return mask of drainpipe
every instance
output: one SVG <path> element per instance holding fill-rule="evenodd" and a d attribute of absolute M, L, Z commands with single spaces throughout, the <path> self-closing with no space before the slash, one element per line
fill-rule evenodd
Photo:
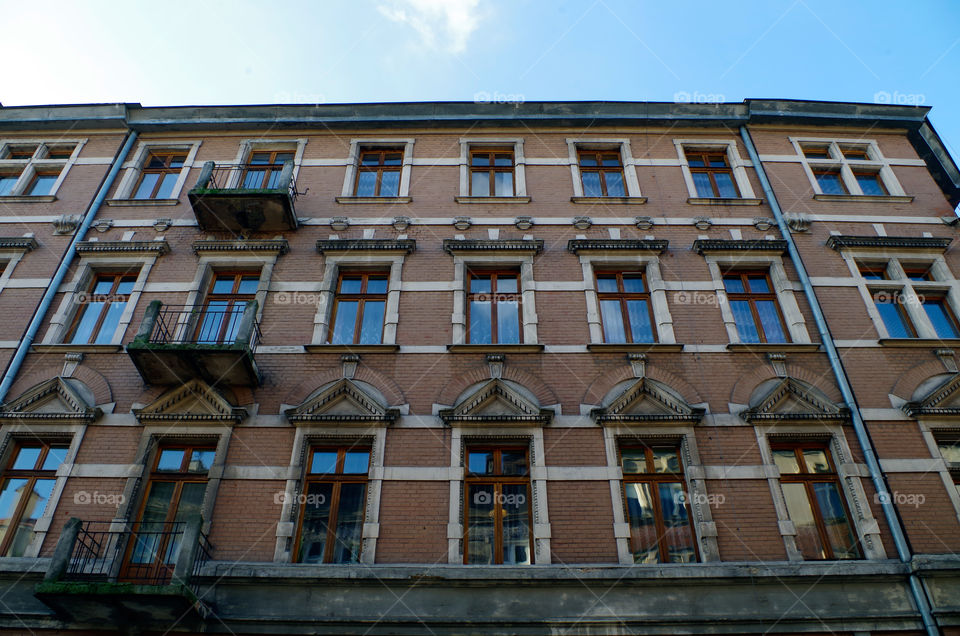
<path fill-rule="evenodd" d="M 741 124 L 740 133 L 777 223 L 781 234 L 787 243 L 790 256 L 796 269 L 812 312 L 821 341 L 842 394 L 844 402 L 850 412 L 855 433 L 865 458 L 871 479 L 878 495 L 887 525 L 890 529 L 899 558 L 904 563 L 909 564 L 912 557 L 903 529 L 891 498 L 873 446 L 821 308 L 795 243 L 746 126 Z M 908 577 L 911 591 L 928 636 L 940 636 L 940 632 L 932 613 L 920 580 L 912 571 Z"/>
<path fill-rule="evenodd" d="M 129 131 L 122 147 L 114 159 L 110 169 L 94 199 L 87 210 L 64 255 L 34 314 L 26 333 L 20 342 L 16 352 L 8 367 L 0 384 L 0 404 L 4 401 L 9 390 L 36 336 L 56 293 L 63 281 L 76 253 L 77 244 L 85 235 L 114 182 L 119 171 L 137 137 L 137 131 Z"/>

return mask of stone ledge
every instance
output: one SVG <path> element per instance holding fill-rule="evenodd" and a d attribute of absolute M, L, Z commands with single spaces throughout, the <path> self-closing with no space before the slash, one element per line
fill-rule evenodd
<path fill-rule="evenodd" d="M 543 351 L 545 345 L 539 344 L 462 344 L 454 345 L 447 345 L 448 352 L 453 353 L 538 353 Z"/>
<path fill-rule="evenodd" d="M 39 245 L 35 237 L 4 237 L 0 239 L 0 250 L 7 250 L 22 251 L 26 252 L 31 251 Z"/>
<path fill-rule="evenodd" d="M 481 204 L 485 203 L 496 204 L 527 204 L 531 202 L 531 197 L 527 196 L 458 196 L 453 198 L 455 202 L 461 204 Z"/>
<path fill-rule="evenodd" d="M 648 198 L 643 196 L 638 197 L 628 196 L 603 196 L 599 197 L 587 196 L 573 196 L 569 200 L 575 204 L 587 204 L 618 205 L 639 205 L 647 203 Z"/>
<path fill-rule="evenodd" d="M 773 240 L 761 239 L 735 240 L 736 239 L 698 239 L 692 244 L 692 249 L 699 254 L 710 251 L 771 251 L 782 253 L 786 251 L 788 246 L 786 240 L 778 239 Z"/>
<path fill-rule="evenodd" d="M 603 353 L 620 352 L 638 353 L 649 352 L 679 352 L 683 350 L 684 344 L 680 343 L 593 343 L 587 345 L 587 349 L 591 352 Z"/>
<path fill-rule="evenodd" d="M 180 203 L 180 199 L 107 199 L 104 203 L 109 206 L 124 207 L 153 206 L 174 206 Z"/>
<path fill-rule="evenodd" d="M 525 251 L 539 254 L 543 249 L 544 241 L 539 239 L 533 240 L 513 239 L 468 239 L 462 240 L 446 239 L 442 242 L 444 251 L 451 254 L 460 251 Z"/>
<path fill-rule="evenodd" d="M 161 255 L 169 253 L 171 249 L 166 240 L 155 240 L 153 241 L 82 241 L 77 243 L 76 250 L 77 254 L 118 253 L 126 254 L 133 253 L 151 253 Z"/>
<path fill-rule="evenodd" d="M 668 248 L 669 240 L 612 239 L 573 239 L 568 241 L 567 250 L 577 255 L 581 251 L 608 251 L 621 250 L 662 252 Z"/>
<path fill-rule="evenodd" d="M 238 240 L 204 240 L 196 241 L 192 244 L 192 248 L 195 253 L 206 252 L 230 252 L 234 251 L 247 252 L 254 251 L 277 252 L 281 255 L 289 252 L 289 242 L 285 239 L 254 240 L 246 239 Z"/>
<path fill-rule="evenodd" d="M 308 344 L 303 347 L 306 352 L 313 353 L 394 353 L 399 351 L 400 346 L 395 344 L 340 345 L 334 344 Z"/>
<path fill-rule="evenodd" d="M 878 236 L 832 235 L 826 241 L 827 246 L 836 250 L 843 248 L 885 248 L 908 249 L 933 249 L 943 251 L 951 244 L 953 238 L 929 237 Z"/>
<path fill-rule="evenodd" d="M 818 201 L 841 202 L 891 203 L 909 203 L 914 200 L 914 196 L 880 195 L 856 195 L 844 194 L 840 195 L 836 194 L 814 194 L 813 199 Z"/>
<path fill-rule="evenodd" d="M 778 352 L 782 351 L 789 352 L 815 352 L 820 350 L 820 343 L 729 343 L 726 348 L 731 351 L 748 352 Z"/>
<path fill-rule="evenodd" d="M 742 206 L 754 206 L 761 205 L 764 200 L 756 198 L 727 198 L 705 197 L 692 197 L 687 199 L 687 204 L 698 205 Z"/>
<path fill-rule="evenodd" d="M 334 198 L 337 204 L 406 204 L 412 202 L 412 197 L 407 196 L 401 197 L 376 197 L 354 196 L 339 196 Z"/>

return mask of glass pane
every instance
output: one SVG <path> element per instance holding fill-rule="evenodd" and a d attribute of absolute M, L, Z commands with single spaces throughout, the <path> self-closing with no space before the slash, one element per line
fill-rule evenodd
<path fill-rule="evenodd" d="M 25 446 L 20 448 L 14 461 L 12 468 L 15 470 L 30 470 L 34 469 L 42 451 L 41 447 L 37 446 Z"/>
<path fill-rule="evenodd" d="M 759 334 L 748 301 L 732 300 L 730 304 L 741 341 L 745 343 L 756 343 L 760 342 Z"/>
<path fill-rule="evenodd" d="M 497 172 L 494 177 L 495 181 L 495 196 L 513 196 L 514 192 L 513 185 L 513 172 Z"/>
<path fill-rule="evenodd" d="M 751 275 L 747 277 L 750 291 L 756 293 L 770 293 L 770 289 L 765 275 Z"/>
<path fill-rule="evenodd" d="M 502 467 L 501 475 L 526 475 L 528 471 L 527 466 L 526 453 L 521 450 L 505 450 L 501 451 Z"/>
<path fill-rule="evenodd" d="M 705 162 L 702 156 L 687 156 L 689 167 L 705 167 Z"/>
<path fill-rule="evenodd" d="M 467 531 L 467 562 L 471 564 L 494 564 L 495 536 L 495 498 L 494 485 L 490 484 L 467 485 L 468 526 Z"/>
<path fill-rule="evenodd" d="M 326 483 L 310 483 L 307 488 L 303 513 L 299 551 L 297 561 L 305 563 L 323 563 L 328 531 L 328 526 L 332 496 L 332 484 Z"/>
<path fill-rule="evenodd" d="M 707 157 L 711 167 L 726 167 L 727 163 L 725 157 L 722 155 L 711 155 Z"/>
<path fill-rule="evenodd" d="M 724 198 L 735 198 L 739 196 L 731 174 L 722 172 L 720 173 L 714 173 L 714 176 L 719 192 L 718 196 Z"/>
<path fill-rule="evenodd" d="M 233 293 L 234 281 L 234 276 L 226 276 L 222 277 L 216 277 L 212 291 L 213 294 L 228 294 Z"/>
<path fill-rule="evenodd" d="M 387 292 L 388 282 L 388 278 L 385 276 L 370 276 L 367 281 L 367 285 L 366 294 L 383 294 Z"/>
<path fill-rule="evenodd" d="M 354 341 L 354 333 L 359 302 L 353 301 L 340 300 L 336 304 L 336 313 L 333 334 L 331 340 L 331 344 L 352 344 Z"/>
<path fill-rule="evenodd" d="M 958 332 L 953 322 L 947 312 L 942 300 L 931 300 L 923 303 L 924 309 L 936 332 L 938 337 L 945 338 L 954 338 L 958 337 Z"/>
<path fill-rule="evenodd" d="M 92 336 L 94 328 L 104 304 L 103 302 L 89 302 L 79 310 L 83 312 L 70 341 L 73 344 L 87 344 Z"/>
<path fill-rule="evenodd" d="M 767 343 L 779 343 L 786 342 L 787 338 L 783 327 L 775 301 L 769 300 L 759 300 L 755 303 L 765 338 Z"/>
<path fill-rule="evenodd" d="M 95 337 L 94 344 L 109 344 L 112 340 L 115 332 L 119 324 L 121 316 L 126 307 L 126 301 L 114 301 L 109 304 L 104 319 L 98 332 Z"/>
<path fill-rule="evenodd" d="M 259 189 L 265 187 L 265 178 L 267 174 L 267 170 L 247 170 L 244 174 L 243 182 L 241 187 L 248 189 Z"/>
<path fill-rule="evenodd" d="M 586 167 L 593 167 L 598 166 L 597 159 L 595 155 L 581 155 L 579 161 L 580 165 Z"/>
<path fill-rule="evenodd" d="M 616 300 L 601 300 L 600 304 L 602 320 L 604 331 L 604 341 L 608 343 L 626 343 L 626 333 L 624 328 L 622 311 L 620 301 Z"/>
<path fill-rule="evenodd" d="M 689 563 L 697 561 L 693 535 L 685 503 L 686 499 L 682 484 L 678 483 L 659 483 L 660 504 L 664 525 L 664 537 L 668 554 L 668 562 L 681 563 Z"/>
<path fill-rule="evenodd" d="M 960 441 L 952 442 L 945 441 L 938 444 L 942 456 L 945 461 L 951 463 L 960 463 Z"/>
<path fill-rule="evenodd" d="M 361 160 L 361 165 L 366 166 L 376 166 L 380 165 L 380 153 L 375 152 L 373 153 L 366 153 L 362 155 Z"/>
<path fill-rule="evenodd" d="M 503 538 L 502 543 L 504 564 L 527 564 L 531 563 L 530 552 L 529 501 L 527 484 L 503 484 L 500 500 L 502 512 Z"/>
<path fill-rule="evenodd" d="M 817 181 L 820 186 L 821 190 L 824 194 L 846 194 L 839 173 L 817 173 L 815 176 Z"/>
<path fill-rule="evenodd" d="M 55 470 L 65 461 L 68 450 L 68 446 L 56 446 L 49 449 L 41 468 L 43 470 Z"/>
<path fill-rule="evenodd" d="M 2 490 L 0 488 L 0 542 L 4 539 L 21 498 L 21 494 L 27 494 L 22 492 L 25 488 L 28 481 L 27 479 L 8 479 L 3 482 Z"/>
<path fill-rule="evenodd" d="M 399 192 L 400 175 L 400 171 L 383 171 L 381 178 L 381 182 L 379 196 L 388 197 L 393 197 L 398 196 Z"/>
<path fill-rule="evenodd" d="M 136 277 L 125 277 L 118 283 L 116 291 L 116 295 L 127 295 L 131 293 L 135 284 Z"/>
<path fill-rule="evenodd" d="M 817 449 L 803 449 L 802 452 L 807 471 L 811 473 L 828 473 L 832 472 L 826 453 L 823 449 Z"/>
<path fill-rule="evenodd" d="M 519 304 L 517 300 L 498 301 L 497 306 L 498 330 L 498 343 L 505 344 L 515 344 L 520 343 Z M 509 298 L 517 298 L 514 295 Z"/>
<path fill-rule="evenodd" d="M 819 159 L 826 159 L 830 158 L 828 150 L 825 148 L 803 148 L 804 155 L 808 158 Z"/>
<path fill-rule="evenodd" d="M 27 194 L 40 196 L 49 194 L 52 190 L 53 186 L 57 179 L 57 175 L 38 175 L 34 180 Z"/>
<path fill-rule="evenodd" d="M 164 563 L 171 566 L 176 563 L 182 539 L 182 533 L 185 528 L 185 523 L 193 519 L 201 517 L 202 504 L 207 483 L 199 483 L 193 482 L 183 484 L 180 497 L 173 521 L 178 525 L 168 529 L 176 533 L 168 538 L 165 552 Z"/>
<path fill-rule="evenodd" d="M 228 322 L 220 343 L 232 343 L 236 339 L 246 302 L 234 302 L 225 316 Z"/>
<path fill-rule="evenodd" d="M 602 196 L 602 192 L 599 173 L 593 172 L 582 172 L 583 195 L 587 197 L 595 197 Z"/>
<path fill-rule="evenodd" d="M 377 172 L 367 171 L 358 173 L 357 189 L 356 194 L 358 196 L 375 196 L 375 192 L 377 176 Z"/>
<path fill-rule="evenodd" d="M 336 530 L 331 561 L 333 563 L 355 563 L 359 561 L 362 544 L 362 532 L 364 515 L 366 484 L 350 483 L 341 485 L 339 504 L 337 514 Z"/>
<path fill-rule="evenodd" d="M 55 479 L 37 479 L 34 483 L 32 492 L 26 493 L 28 497 L 26 505 L 14 531 L 14 538 L 5 556 L 23 556 L 33 537 L 33 529 L 36 523 L 43 514 L 55 483 Z"/>
<path fill-rule="evenodd" d="M 900 300 L 898 296 L 890 301 L 885 301 L 875 300 L 875 305 L 891 338 L 908 338 L 912 337 L 912 332 L 907 326 L 903 316 L 895 303 Z M 886 296 L 890 296 L 890 292 L 880 292 Z"/>
<path fill-rule="evenodd" d="M 795 474 L 800 472 L 800 467 L 793 449 L 779 449 L 773 451 L 773 455 L 774 461 L 781 474 Z"/>
<path fill-rule="evenodd" d="M 402 153 L 385 153 L 383 164 L 387 166 L 397 166 L 402 164 Z"/>
<path fill-rule="evenodd" d="M 604 274 L 604 275 L 597 275 L 597 291 L 603 293 L 614 293 L 618 291 L 616 276 Z"/>
<path fill-rule="evenodd" d="M 364 451 L 357 450 L 353 451 L 345 451 L 343 474 L 367 474 L 369 465 L 369 451 L 363 450 Z"/>
<path fill-rule="evenodd" d="M 0 175 L 0 196 L 5 196 L 10 195 L 19 177 L 15 175 Z"/>
<path fill-rule="evenodd" d="M 197 335 L 197 342 L 206 344 L 215 343 L 219 341 L 221 329 L 224 323 L 224 319 L 229 305 L 229 301 L 210 301 L 205 309 L 200 322 Z"/>
<path fill-rule="evenodd" d="M 176 484 L 171 482 L 152 482 L 135 539 L 135 543 L 130 556 L 130 563 L 139 564 L 151 563 L 155 560 L 162 540 L 163 522 L 167 519 L 167 514 L 175 494 Z"/>
<path fill-rule="evenodd" d="M 604 154 L 602 157 L 602 165 L 607 167 L 614 166 L 621 166 L 619 155 L 615 154 Z"/>
<path fill-rule="evenodd" d="M 487 154 L 473 154 L 472 157 L 471 165 L 479 167 L 486 167 L 490 165 L 490 156 Z"/>
<path fill-rule="evenodd" d="M 468 454 L 468 472 L 475 474 L 494 474 L 494 452 L 487 450 L 471 450 Z"/>
<path fill-rule="evenodd" d="M 340 293 L 345 294 L 357 294 L 361 293 L 362 287 L 362 277 L 358 276 L 351 276 L 347 277 L 342 277 L 340 285 Z"/>
<path fill-rule="evenodd" d="M 497 277 L 497 292 L 500 294 L 517 294 L 517 277 L 514 275 L 502 275 Z"/>
<path fill-rule="evenodd" d="M 167 199 L 171 198 L 174 187 L 179 177 L 179 173 L 168 173 L 163 176 L 161 184 L 155 198 L 160 199 Z"/>
<path fill-rule="evenodd" d="M 728 293 L 745 293 L 745 288 L 742 279 L 739 275 L 733 275 L 731 276 L 724 276 L 723 280 L 725 291 Z"/>
<path fill-rule="evenodd" d="M 477 171 L 471 173 L 471 196 L 490 196 L 490 181 L 489 172 L 475 172 Z"/>
<path fill-rule="evenodd" d="M 675 473 L 680 472 L 680 463 L 678 454 L 676 449 L 652 449 L 653 456 L 654 472 L 659 473 Z"/>
<path fill-rule="evenodd" d="M 782 489 L 789 516 L 793 522 L 796 530 L 796 541 L 797 547 L 805 559 L 824 559 L 826 555 L 815 521 L 813 513 L 804 484 L 800 483 L 783 483 Z"/>
<path fill-rule="evenodd" d="M 492 342 L 491 303 L 488 301 L 477 301 L 475 300 L 470 302 L 470 325 L 468 337 L 468 341 L 473 344 L 489 344 Z"/>
<path fill-rule="evenodd" d="M 651 489 L 651 484 L 639 483 L 626 483 L 625 488 L 631 538 L 631 548 L 635 563 L 656 563 L 660 561 L 657 531 Z"/>
<path fill-rule="evenodd" d="M 332 474 L 336 472 L 336 466 L 338 453 L 335 451 L 319 450 L 314 452 L 311 463 L 310 472 L 314 474 Z"/>
<path fill-rule="evenodd" d="M 635 275 L 631 276 L 625 276 L 623 278 L 624 291 L 628 293 L 643 293 L 645 290 L 644 284 L 642 276 Z"/>
<path fill-rule="evenodd" d="M 654 342 L 654 337 L 647 300 L 629 300 L 627 303 L 627 308 L 633 342 L 637 343 L 642 342 Z"/>
<path fill-rule="evenodd" d="M 607 190 L 606 195 L 609 196 L 625 196 L 626 194 L 622 174 L 618 172 L 606 172 L 604 176 Z"/>
<path fill-rule="evenodd" d="M 197 449 L 192 451 L 191 457 L 187 469 L 189 472 L 200 473 L 204 473 L 208 472 L 212 465 L 215 455 L 215 450 L 211 449 Z"/>
<path fill-rule="evenodd" d="M 489 293 L 491 290 L 491 276 L 471 276 L 470 291 L 472 293 Z"/>
<path fill-rule="evenodd" d="M 838 559 L 855 559 L 860 557 L 857 541 L 847 518 L 837 483 L 814 483 L 814 489 L 827 537 L 833 551 L 833 558 Z"/>
<path fill-rule="evenodd" d="M 380 344 L 382 339 L 385 305 L 385 301 L 365 301 L 363 311 L 359 344 Z"/>
<path fill-rule="evenodd" d="M 148 173 L 143 175 L 139 186 L 134 194 L 134 199 L 146 199 L 151 198 L 155 185 L 162 175 L 158 173 Z"/>
<path fill-rule="evenodd" d="M 270 157 L 271 153 L 267 152 L 256 152 L 251 155 L 250 163 L 262 165 L 270 163 Z"/>
<path fill-rule="evenodd" d="M 512 166 L 513 161 L 512 158 L 512 154 L 504 153 L 499 153 L 495 155 L 494 165 L 500 167 Z"/>
<path fill-rule="evenodd" d="M 240 281 L 237 292 L 239 294 L 255 294 L 259 285 L 259 276 L 243 276 Z"/>
<path fill-rule="evenodd" d="M 621 460 L 622 470 L 624 474 L 638 474 L 647 472 L 646 455 L 644 449 L 621 449 Z"/>
<path fill-rule="evenodd" d="M 693 173 L 692 175 L 697 193 L 698 197 L 708 198 L 717 196 L 714 192 L 713 186 L 709 178 L 709 174 L 703 173 Z"/>
<path fill-rule="evenodd" d="M 168 164 L 170 168 L 182 168 L 186 160 L 186 155 L 176 155 L 178 156 L 173 156 Z"/>
<path fill-rule="evenodd" d="M 864 195 L 873 195 L 882 196 L 886 194 L 882 186 L 878 175 L 872 174 L 857 174 L 856 178 Z"/>
<path fill-rule="evenodd" d="M 162 449 L 157 464 L 157 471 L 179 471 L 181 468 L 185 451 L 184 449 Z"/>

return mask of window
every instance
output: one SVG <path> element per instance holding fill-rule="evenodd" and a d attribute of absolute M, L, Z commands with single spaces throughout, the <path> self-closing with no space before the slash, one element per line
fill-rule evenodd
<path fill-rule="evenodd" d="M 643 272 L 605 272 L 601 271 L 596 273 L 596 285 L 598 302 L 600 306 L 604 337 L 604 343 L 641 343 L 654 342 L 656 338 L 649 292 Z"/>
<path fill-rule="evenodd" d="M 220 344 L 233 342 L 239 329 L 242 315 L 249 301 L 254 299 L 259 283 L 259 272 L 217 272 L 215 276 L 205 303 L 202 316 L 198 326 L 197 342 L 201 344 Z"/>
<path fill-rule="evenodd" d="M 102 273 L 96 275 L 89 293 L 80 297 L 79 301 L 81 305 L 65 341 L 71 344 L 107 344 L 111 343 L 137 279 L 137 273 Z"/>
<path fill-rule="evenodd" d="M 696 562 L 697 553 L 684 484 L 684 472 L 679 447 L 675 445 L 648 445 L 640 443 L 620 446 L 620 459 L 623 475 L 624 498 L 630 531 L 631 550 L 635 563 Z"/>
<path fill-rule="evenodd" d="M 473 344 L 519 344 L 521 340 L 521 325 L 520 320 L 521 298 L 518 287 L 520 274 L 516 271 L 502 271 L 500 272 L 470 272 L 468 280 L 468 343 Z"/>
<path fill-rule="evenodd" d="M 381 344 L 382 340 L 389 274 L 384 271 L 374 273 L 341 273 L 338 281 L 331 324 L 331 333 L 328 341 L 332 344 Z"/>
<path fill-rule="evenodd" d="M 789 341 L 787 329 L 777 301 L 768 273 L 764 271 L 736 271 L 723 274 L 723 282 L 727 301 L 730 306 L 741 342 L 748 343 L 783 343 Z"/>
<path fill-rule="evenodd" d="M 805 146 L 802 148 L 804 156 L 809 159 L 830 159 L 830 153 L 829 146 L 819 145 L 814 145 L 812 146 Z"/>
<path fill-rule="evenodd" d="M 797 548 L 806 560 L 828 559 L 861 559 L 860 548 L 851 524 L 830 452 L 826 444 L 820 443 L 771 444 L 774 461 L 780 472 L 780 483 L 789 516 L 795 526 Z"/>
<path fill-rule="evenodd" d="M 403 162 L 403 149 L 366 149 L 361 151 L 354 195 L 364 197 L 395 197 L 399 195 L 400 180 Z"/>
<path fill-rule="evenodd" d="M 848 193 L 842 179 L 840 169 L 819 169 L 812 171 L 814 175 L 822 193 L 825 194 L 835 194 L 840 195 Z"/>
<path fill-rule="evenodd" d="M 619 152 L 614 150 L 578 150 L 578 162 L 583 190 L 583 197 L 619 197 L 626 196 L 624 181 L 623 163 Z"/>
<path fill-rule="evenodd" d="M 874 303 L 890 338 L 908 338 L 915 337 L 916 333 L 905 310 L 905 298 L 898 290 L 871 290 Z"/>
<path fill-rule="evenodd" d="M 528 449 L 524 447 L 469 445 L 465 451 L 467 464 L 464 488 L 464 564 L 530 564 L 532 560 L 532 520 Z"/>
<path fill-rule="evenodd" d="M 170 199 L 187 157 L 186 153 L 178 152 L 151 152 L 147 157 L 133 195 L 133 199 Z"/>
<path fill-rule="evenodd" d="M 955 438 L 939 439 L 937 442 L 940 453 L 946 463 L 951 470 L 950 473 L 952 480 L 960 495 L 960 437 Z"/>
<path fill-rule="evenodd" d="M 740 196 L 725 151 L 697 151 L 687 149 L 686 154 L 687 162 L 694 181 L 698 198 L 736 198 Z"/>
<path fill-rule="evenodd" d="M 925 295 L 921 297 L 921 304 L 938 337 L 943 338 L 955 338 L 960 337 L 960 332 L 956 318 L 949 306 L 944 296 L 935 296 Z"/>
<path fill-rule="evenodd" d="M 888 194 L 880 178 L 879 173 L 867 171 L 853 171 L 854 176 L 864 195 L 883 196 Z"/>
<path fill-rule="evenodd" d="M 472 149 L 470 156 L 470 196 L 496 196 L 501 197 L 514 196 L 514 157 L 512 148 L 500 149 Z"/>
<path fill-rule="evenodd" d="M 72 157 L 77 144 L 46 144 L 42 143 L 22 144 L 0 144 L 0 196 L 43 196 L 52 195 L 63 171 Z"/>
<path fill-rule="evenodd" d="M 884 157 L 875 142 L 862 142 L 835 140 L 792 138 L 791 140 L 802 159 L 806 170 L 814 188 L 815 195 L 840 196 L 868 196 L 887 197 L 892 195 L 903 196 L 903 191 L 896 179 L 889 160 Z"/>
<path fill-rule="evenodd" d="M 305 494 L 301 499 L 300 527 L 298 531 L 297 561 L 305 563 L 356 563 L 360 560 L 367 488 L 367 476 L 369 468 L 370 448 L 352 447 L 311 447 L 309 465 L 305 486 Z"/>
<path fill-rule="evenodd" d="M 288 161 L 293 161 L 295 152 L 289 151 L 257 151 L 251 153 L 241 178 L 241 188 L 248 189 L 277 189 L 284 163 Z"/>
<path fill-rule="evenodd" d="M 23 556 L 33 537 L 33 530 L 37 522 L 43 514 L 54 487 L 57 469 L 66 457 L 68 445 L 35 441 L 15 442 L 12 455 L 3 473 L 0 488 L 0 556 Z"/>

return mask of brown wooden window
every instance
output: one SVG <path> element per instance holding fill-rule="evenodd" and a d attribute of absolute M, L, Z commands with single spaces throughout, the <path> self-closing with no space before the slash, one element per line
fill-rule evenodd
<path fill-rule="evenodd" d="M 55 184 L 59 176 L 59 171 L 37 170 L 34 174 L 29 184 L 23 194 L 29 196 L 40 196 L 49 195 L 52 191 Z"/>
<path fill-rule="evenodd" d="M 48 159 L 68 159 L 72 156 L 75 146 L 54 146 L 52 147 L 48 146 L 46 155 Z"/>
<path fill-rule="evenodd" d="M 780 343 L 789 342 L 788 332 L 767 271 L 735 271 L 725 273 L 723 277 L 726 299 L 733 314 L 741 342 L 746 343 Z"/>
<path fill-rule="evenodd" d="M 905 298 L 899 289 L 874 289 L 870 290 L 876 308 L 888 332 L 888 337 L 895 338 L 911 338 L 916 337 L 916 332 L 906 311 L 905 304 Z"/>
<path fill-rule="evenodd" d="M 885 196 L 889 194 L 882 181 L 878 172 L 873 171 L 853 170 L 854 177 L 860 186 L 863 195 L 881 196 Z"/>
<path fill-rule="evenodd" d="M 828 168 L 816 169 L 812 170 L 815 178 L 820 187 L 822 193 L 830 195 L 841 195 L 848 194 L 848 192 L 842 178 L 840 169 Z"/>
<path fill-rule="evenodd" d="M 924 310 L 939 338 L 960 338 L 960 326 L 944 292 L 931 292 L 923 290 L 919 297 Z"/>
<path fill-rule="evenodd" d="M 311 448 L 304 492 L 300 498 L 300 525 L 297 535 L 297 561 L 305 563 L 359 563 L 362 546 L 362 533 L 365 515 L 370 448 L 361 446 L 319 446 Z"/>
<path fill-rule="evenodd" d="M 112 340 L 137 279 L 137 273 L 101 273 L 96 275 L 88 293 L 80 296 L 78 300 L 80 306 L 65 341 L 74 344 L 110 344 Z"/>
<path fill-rule="evenodd" d="M 702 198 L 736 198 L 740 196 L 734 177 L 725 152 L 719 151 L 686 150 L 685 154 L 698 196 Z"/>
<path fill-rule="evenodd" d="M 803 557 L 810 560 L 855 559 L 861 558 L 859 543 L 849 519 L 849 515 L 835 467 L 827 443 L 810 443 L 780 443 L 771 445 L 774 460 L 780 472 L 780 483 L 789 516 L 796 530 L 796 544 Z"/>
<path fill-rule="evenodd" d="M 12 145 L 8 147 L 8 151 L 5 159 L 18 160 L 30 160 L 36 152 L 38 146 L 34 145 Z"/>
<path fill-rule="evenodd" d="M 33 537 L 33 529 L 43 514 L 54 488 L 57 468 L 65 461 L 68 448 L 68 443 L 49 443 L 41 441 L 25 440 L 13 443 L 13 451 L 0 478 L 0 556 L 23 556 Z"/>
<path fill-rule="evenodd" d="M 960 437 L 949 437 L 936 440 L 939 450 L 950 471 L 951 478 L 959 494 L 960 494 Z"/>
<path fill-rule="evenodd" d="M 911 265 L 903 264 L 903 268 L 908 279 L 912 281 L 924 282 L 933 280 L 931 272 L 931 266 L 926 264 L 915 264 Z"/>
<path fill-rule="evenodd" d="M 0 173 L 0 196 L 10 196 L 13 192 L 14 187 L 19 179 L 21 172 L 19 171 L 12 171 L 8 169 Z"/>
<path fill-rule="evenodd" d="M 500 149 L 472 149 L 470 160 L 470 196 L 492 196 L 505 197 L 514 196 L 515 192 L 514 183 L 514 158 L 512 149 L 498 148 Z"/>
<path fill-rule="evenodd" d="M 121 575 L 125 580 L 162 581 L 170 578 L 180 548 L 183 532 L 188 521 L 201 517 L 203 501 L 207 485 L 209 471 L 213 464 L 216 450 L 213 444 L 184 444 L 170 443 L 160 445 L 154 458 L 140 513 L 135 524 Z"/>
<path fill-rule="evenodd" d="M 695 562 L 699 556 L 690 520 L 691 516 L 684 480 L 684 471 L 679 445 L 648 445 L 641 443 L 621 444 L 619 451 L 623 477 L 624 498 L 631 537 L 631 550 L 635 563 Z"/>
<path fill-rule="evenodd" d="M 367 149 L 360 152 L 359 164 L 354 196 L 365 197 L 395 197 L 399 195 L 400 182 L 403 160 L 403 151 L 399 149 Z"/>
<path fill-rule="evenodd" d="M 260 272 L 248 271 L 216 272 L 205 302 L 202 316 L 198 324 L 197 342 L 205 344 L 231 343 L 235 340 L 243 313 L 249 301 L 254 299 L 259 283 Z"/>
<path fill-rule="evenodd" d="M 468 289 L 468 343 L 473 344 L 521 344 L 521 294 L 519 289 L 520 277 L 519 272 L 512 270 L 506 271 L 468 272 Z"/>
<path fill-rule="evenodd" d="M 858 264 L 858 269 L 862 277 L 866 280 L 871 281 L 888 280 L 887 265 L 883 263 L 878 264 Z"/>
<path fill-rule="evenodd" d="M 845 159 L 860 160 L 868 160 L 869 158 L 867 149 L 864 147 L 841 147 L 841 152 Z"/>
<path fill-rule="evenodd" d="M 650 295 L 643 272 L 599 271 L 596 274 L 596 286 L 604 333 L 604 343 L 645 343 L 657 341 Z"/>
<path fill-rule="evenodd" d="M 186 161 L 186 154 L 175 152 L 150 152 L 146 159 L 138 182 L 133 195 L 133 199 L 169 199 Z"/>
<path fill-rule="evenodd" d="M 802 149 L 804 156 L 809 159 L 830 159 L 831 157 L 828 146 L 803 146 Z"/>
<path fill-rule="evenodd" d="M 529 449 L 523 446 L 477 445 L 467 445 L 465 452 L 467 465 L 464 486 L 464 564 L 529 564 L 533 562 L 532 514 L 529 471 Z"/>
<path fill-rule="evenodd" d="M 382 340 L 389 276 L 388 272 L 344 272 L 339 276 L 333 310 L 329 340 L 331 344 L 380 344 Z"/>
<path fill-rule="evenodd" d="M 284 163 L 294 159 L 294 152 L 288 151 L 258 151 L 251 153 L 248 163 L 245 167 L 241 181 L 243 189 L 277 189 Z"/>
<path fill-rule="evenodd" d="M 584 197 L 621 197 L 626 195 L 622 160 L 619 152 L 614 150 L 579 150 L 578 159 Z"/>

